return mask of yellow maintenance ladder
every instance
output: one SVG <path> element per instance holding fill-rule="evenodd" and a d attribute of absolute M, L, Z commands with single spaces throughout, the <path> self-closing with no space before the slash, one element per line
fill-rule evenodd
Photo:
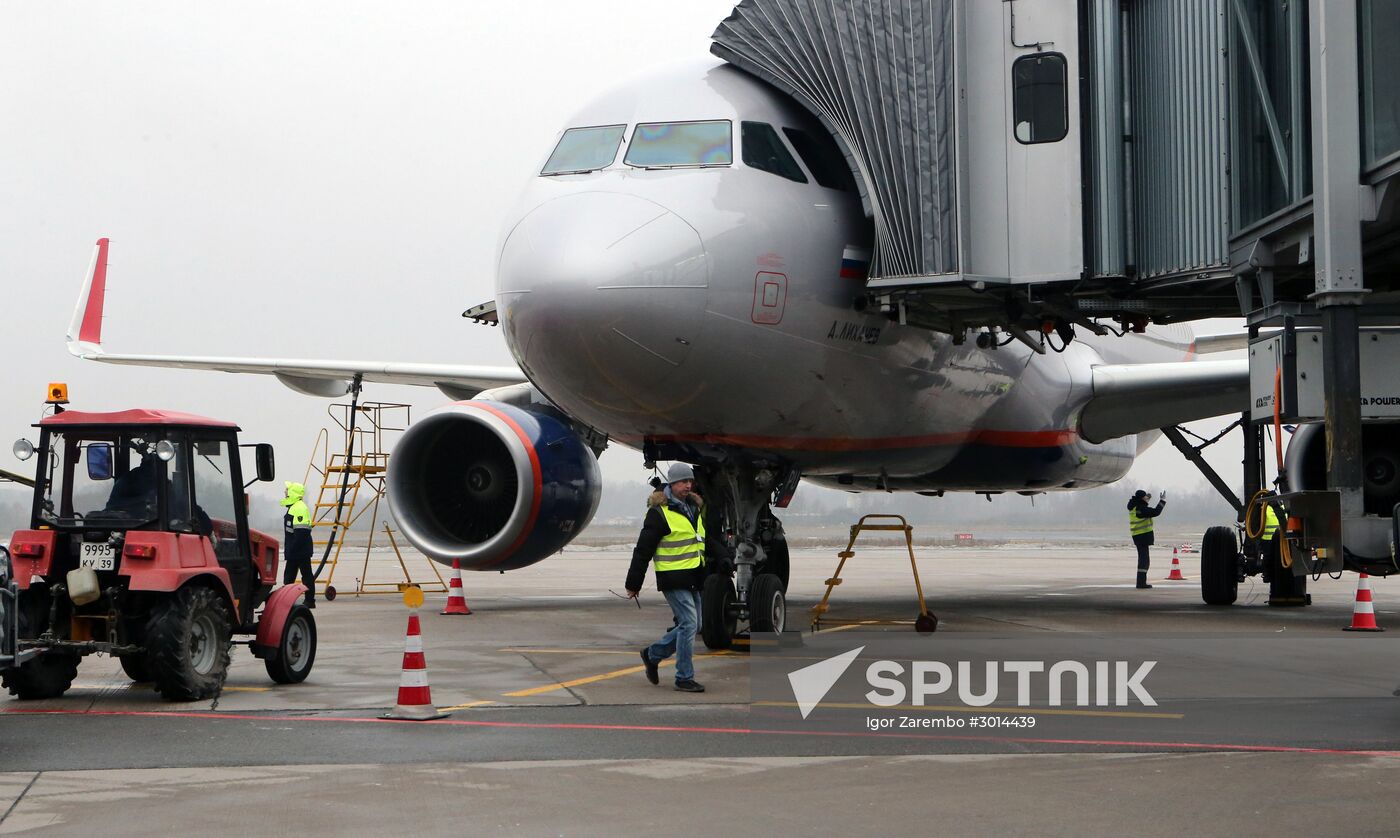
<path fill-rule="evenodd" d="M 904 517 L 899 515 L 874 513 L 863 516 L 850 529 L 850 537 L 846 549 L 838 553 L 839 562 L 834 575 L 826 580 L 826 590 L 820 602 L 811 609 L 811 626 L 813 631 L 820 631 L 824 616 L 829 610 L 829 600 L 835 587 L 842 582 L 841 573 L 847 560 L 855 555 L 854 546 L 861 532 L 901 532 L 905 538 L 918 601 L 919 613 L 914 622 L 914 628 L 921 633 L 931 633 L 937 629 L 937 617 L 926 607 L 912 544 L 912 528 Z M 875 625 L 881 622 L 877 620 L 844 621 L 844 624 Z M 900 523 L 866 523 L 872 519 L 893 519 Z"/>
<path fill-rule="evenodd" d="M 390 435 L 404 432 L 411 420 L 411 405 L 397 403 L 367 402 L 357 405 L 339 403 L 328 406 L 328 413 L 338 429 L 324 428 L 319 432 L 303 482 L 311 487 L 313 471 L 319 479 L 318 497 L 311 508 L 314 549 L 313 562 L 319 563 L 327 544 L 334 540 L 325 570 L 316 582 L 328 601 L 337 595 L 333 579 L 351 531 L 369 515 L 361 573 L 355 580 L 354 594 L 396 593 L 409 585 L 429 591 L 446 593 L 447 587 L 433 561 L 426 561 L 437 580 L 437 587 L 415 583 L 388 524 L 383 525 L 404 578 L 393 582 L 370 582 L 369 564 L 374 542 L 380 502 L 385 496 Z M 332 449 L 333 438 L 341 450 Z"/>

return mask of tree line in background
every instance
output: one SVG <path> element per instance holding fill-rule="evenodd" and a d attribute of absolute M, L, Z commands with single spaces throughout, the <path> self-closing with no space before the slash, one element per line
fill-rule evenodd
<path fill-rule="evenodd" d="M 789 508 L 776 513 L 788 525 L 844 526 L 853 523 L 863 514 L 890 513 L 903 515 L 913 524 L 971 527 L 979 523 L 1015 524 L 1061 530 L 1083 525 L 1112 526 L 1126 521 L 1126 502 L 1135 489 L 1146 489 L 1156 500 L 1157 488 L 1121 480 L 1111 486 L 1074 492 L 1058 492 L 1029 496 L 1008 493 L 987 497 L 974 494 L 948 493 L 941 497 L 875 492 L 850 493 L 801 484 Z M 1206 487 L 1188 491 L 1169 491 L 1164 522 L 1206 526 L 1234 521 L 1234 510 L 1212 489 Z M 606 483 L 594 524 L 640 527 L 650 486 L 640 481 Z M 0 483 L 0 540 L 28 524 L 31 498 L 28 488 Z M 280 534 L 282 515 L 280 495 L 265 491 L 250 495 L 250 526 L 271 534 Z M 378 527 L 393 522 L 387 503 L 381 503 Z M 370 515 L 362 516 L 353 530 L 362 531 L 370 527 Z"/>

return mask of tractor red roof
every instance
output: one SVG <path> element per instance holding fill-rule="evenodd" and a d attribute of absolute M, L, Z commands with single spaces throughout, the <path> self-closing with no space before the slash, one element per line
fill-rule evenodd
<path fill-rule="evenodd" d="M 132 409 L 118 412 L 90 412 L 70 410 L 44 418 L 39 424 L 44 427 L 79 425 L 168 425 L 228 428 L 238 428 L 235 423 L 174 411 L 142 409 Z"/>

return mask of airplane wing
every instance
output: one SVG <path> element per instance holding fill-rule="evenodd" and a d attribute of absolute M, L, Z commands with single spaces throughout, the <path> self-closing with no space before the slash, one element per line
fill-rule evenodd
<path fill-rule="evenodd" d="M 1097 366 L 1092 369 L 1093 395 L 1081 412 L 1078 426 L 1084 439 L 1094 442 L 1217 416 L 1246 412 L 1249 408 L 1249 372 L 1247 359 Z"/>
<path fill-rule="evenodd" d="M 1192 347 L 1197 354 L 1205 354 L 1246 350 L 1249 344 L 1249 337 L 1247 332 L 1204 335 L 1197 335 L 1193 337 Z"/>
<path fill-rule="evenodd" d="M 363 381 L 436 387 L 450 398 L 467 399 L 486 389 L 527 382 L 526 378 L 518 368 L 511 366 L 393 363 L 378 361 L 337 361 L 297 359 L 118 354 L 105 352 L 100 344 L 109 240 L 103 237 L 98 242 L 67 333 L 67 345 L 70 353 L 82 359 L 117 364 L 273 375 L 287 387 L 303 394 L 333 398 L 348 394 L 354 376 L 359 375 Z"/>

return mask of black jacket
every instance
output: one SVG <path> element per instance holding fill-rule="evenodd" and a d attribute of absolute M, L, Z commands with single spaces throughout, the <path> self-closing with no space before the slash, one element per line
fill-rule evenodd
<path fill-rule="evenodd" d="M 1160 500 L 1155 507 L 1149 506 L 1148 501 L 1135 496 L 1129 500 L 1126 508 L 1130 511 L 1137 507 L 1139 517 L 1146 518 L 1154 518 L 1161 514 L 1165 505 L 1165 499 Z M 1154 533 L 1150 532 L 1132 536 L 1134 544 L 1145 544 L 1150 546 L 1155 544 Z"/>
<path fill-rule="evenodd" d="M 687 514 L 679 501 L 666 501 L 664 494 L 658 490 L 648 498 L 648 507 L 634 552 L 626 579 L 625 588 L 630 591 L 640 591 L 649 565 L 662 538 L 669 534 L 671 530 L 661 509 L 663 504 L 669 503 L 674 511 Z M 657 572 L 657 589 L 661 591 L 674 590 L 698 590 L 702 588 L 706 571 L 703 562 L 700 567 L 692 569 Z M 698 495 L 692 492 L 687 501 L 689 512 L 698 517 L 703 514 L 703 503 Z"/>

